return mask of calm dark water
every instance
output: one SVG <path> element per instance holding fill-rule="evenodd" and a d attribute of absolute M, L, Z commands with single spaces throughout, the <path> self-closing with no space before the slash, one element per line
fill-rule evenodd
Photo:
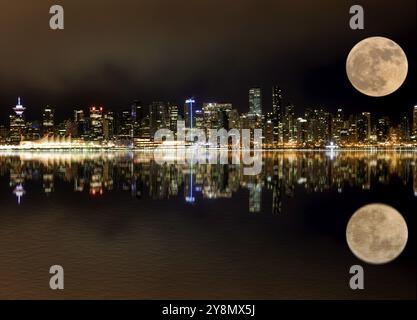
<path fill-rule="evenodd" d="M 262 173 L 258 176 L 244 176 L 240 165 L 158 165 L 152 161 L 152 153 L 30 153 L 0 154 L 0 299 L 77 298 L 178 299 L 381 299 L 416 299 L 416 272 L 415 219 L 417 212 L 417 190 L 416 153 L 358 153 L 290 152 L 265 154 Z M 345 229 L 351 215 L 361 206 L 379 201 L 393 206 L 403 214 L 409 229 L 409 239 L 406 249 L 398 259 L 386 265 L 374 266 L 362 263 L 350 252 L 345 239 Z M 49 267 L 56 263 L 65 268 L 65 290 L 58 292 L 49 289 Z M 349 289 L 349 268 L 356 263 L 365 268 L 365 290 L 358 292 Z"/>

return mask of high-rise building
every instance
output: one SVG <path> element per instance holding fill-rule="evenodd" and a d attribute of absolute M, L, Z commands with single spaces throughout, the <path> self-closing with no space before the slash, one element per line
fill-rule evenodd
<path fill-rule="evenodd" d="M 186 100 L 184 106 L 184 119 L 186 128 L 193 128 L 194 126 L 194 120 L 195 104 L 196 102 L 194 98 L 190 98 Z"/>
<path fill-rule="evenodd" d="M 112 139 L 114 135 L 115 129 L 115 124 L 114 113 L 111 111 L 109 111 L 104 114 L 103 123 L 103 133 L 104 139 L 108 141 Z"/>
<path fill-rule="evenodd" d="M 353 115 L 351 115 L 348 117 L 347 126 L 347 134 L 348 138 L 347 141 L 351 144 L 356 144 L 358 141 L 357 119 L 357 117 Z"/>
<path fill-rule="evenodd" d="M 231 110 L 232 109 L 228 110 L 221 108 L 218 113 L 218 128 L 221 129 L 229 130 L 229 114 Z"/>
<path fill-rule="evenodd" d="M 265 119 L 264 127 L 263 129 L 264 135 L 264 139 L 263 144 L 265 148 L 273 148 L 274 146 L 274 130 L 273 113 L 267 113 Z"/>
<path fill-rule="evenodd" d="M 131 117 L 134 123 L 135 122 L 139 122 L 142 120 L 143 116 L 143 109 L 142 104 L 139 100 L 135 100 L 132 105 L 131 108 Z"/>
<path fill-rule="evenodd" d="M 362 143 L 368 142 L 370 141 L 371 133 L 371 114 L 368 112 L 362 112 L 358 117 L 356 122 L 356 126 L 357 142 Z"/>
<path fill-rule="evenodd" d="M 305 113 L 305 118 L 307 121 L 307 130 L 308 142 L 316 146 L 323 146 L 330 142 L 331 138 L 332 128 L 332 118 L 330 113 L 326 112 L 321 109 L 307 109 Z"/>
<path fill-rule="evenodd" d="M 213 102 L 204 104 L 203 108 L 205 117 L 205 123 L 206 129 L 218 129 L 216 130 L 222 129 L 229 130 L 230 126 L 230 115 L 232 111 L 233 106 L 229 103 L 219 103 Z M 234 116 L 236 117 L 236 113 Z"/>
<path fill-rule="evenodd" d="M 417 104 L 415 107 L 414 105 L 413 114 L 413 134 L 417 139 Z"/>
<path fill-rule="evenodd" d="M 411 137 L 411 133 L 409 119 L 408 117 L 403 117 L 400 124 L 400 138 L 401 142 L 409 142 Z"/>
<path fill-rule="evenodd" d="M 302 118 L 298 118 L 297 121 L 297 145 L 301 147 L 302 147 L 306 146 L 308 139 L 308 122 L 306 119 Z"/>
<path fill-rule="evenodd" d="M 285 110 L 283 118 L 283 124 L 282 129 L 283 141 L 284 143 L 288 143 L 295 142 L 296 140 L 296 120 L 294 110 L 294 106 L 290 104 L 288 104 L 285 108 Z"/>
<path fill-rule="evenodd" d="M 262 114 L 262 99 L 261 88 L 257 87 L 249 89 L 249 113 L 253 114 L 254 115 L 261 116 Z"/>
<path fill-rule="evenodd" d="M 169 123 L 169 128 L 172 132 L 176 134 L 177 130 L 178 112 L 178 107 L 179 106 L 170 104 L 168 105 Z"/>
<path fill-rule="evenodd" d="M 240 129 L 240 118 L 239 113 L 236 109 L 232 109 L 229 114 L 229 129 Z"/>
<path fill-rule="evenodd" d="M 7 140 L 9 132 L 9 131 L 5 126 L 1 125 L 0 126 L 0 144 L 5 144 Z"/>
<path fill-rule="evenodd" d="M 54 109 L 53 109 L 48 106 L 43 109 L 42 120 L 42 133 L 43 135 L 53 133 L 54 131 Z"/>
<path fill-rule="evenodd" d="M 160 129 L 169 128 L 169 120 L 168 111 L 165 103 L 160 101 L 156 101 L 151 104 L 149 108 L 150 134 L 153 139 L 155 132 L 159 130 Z"/>
<path fill-rule="evenodd" d="M 26 128 L 25 122 L 24 111 L 27 109 L 21 104 L 21 100 L 19 96 L 18 100 L 17 105 L 13 108 L 14 114 L 10 115 L 10 142 L 13 144 L 19 144 L 21 140 L 25 133 L 25 126 Z"/>
<path fill-rule="evenodd" d="M 145 116 L 144 116 L 141 123 L 139 127 L 139 138 L 144 139 L 149 139 L 151 138 L 150 131 L 150 117 L 151 116 L 147 115 Z"/>
<path fill-rule="evenodd" d="M 204 103 L 202 109 L 204 114 L 205 126 L 206 130 L 210 129 L 214 129 L 217 128 L 218 120 L 218 111 L 219 109 L 217 103 L 216 103 L 210 102 L 212 103 Z"/>
<path fill-rule="evenodd" d="M 60 131 L 60 135 L 67 136 L 72 136 L 76 135 L 77 131 L 76 124 L 70 119 L 68 119 L 63 122 L 63 129 L 61 133 Z"/>
<path fill-rule="evenodd" d="M 84 111 L 80 109 L 78 110 L 74 110 L 74 122 L 81 122 L 79 121 L 85 120 L 85 118 Z"/>
<path fill-rule="evenodd" d="M 90 138 L 94 141 L 99 141 L 103 140 L 103 116 L 104 108 L 102 107 L 98 107 L 94 106 L 90 108 L 90 124 L 91 122 Z"/>
<path fill-rule="evenodd" d="M 25 139 L 28 140 L 36 140 L 40 139 L 41 135 L 41 127 L 38 121 L 34 120 L 36 121 L 26 122 L 25 129 Z"/>
<path fill-rule="evenodd" d="M 132 110 L 123 110 L 118 116 L 117 126 L 117 130 L 116 131 L 118 136 L 123 140 L 127 139 L 129 140 L 133 138 L 134 136 L 134 122 L 132 114 Z M 136 115 L 133 116 L 136 117 Z"/>
<path fill-rule="evenodd" d="M 78 110 L 74 110 L 74 124 L 76 129 L 75 130 L 75 137 L 83 138 L 84 139 L 88 139 L 89 131 L 89 122 L 85 117 L 84 111 L 80 109 Z"/>
<path fill-rule="evenodd" d="M 233 107 L 231 103 L 220 103 L 212 102 L 210 103 L 204 103 L 202 108 L 204 115 L 204 126 L 206 130 L 211 129 L 224 129 L 229 130 L 230 113 Z"/>
<path fill-rule="evenodd" d="M 371 113 L 369 112 L 364 112 L 363 111 L 362 116 L 364 119 L 366 126 L 366 138 L 369 142 L 371 135 L 372 132 L 371 127 Z"/>
<path fill-rule="evenodd" d="M 385 142 L 388 140 L 389 136 L 390 122 L 388 117 L 383 117 L 379 119 L 377 123 L 377 141 L 380 142 Z"/>
<path fill-rule="evenodd" d="M 342 136 L 343 136 L 344 122 L 344 117 L 343 110 L 339 108 L 336 113 L 332 120 L 332 128 L 331 133 L 332 131 L 332 136 L 331 138 L 334 143 L 339 144 L 343 143 L 344 142 Z"/>
<path fill-rule="evenodd" d="M 56 130 L 55 134 L 60 137 L 64 137 L 67 136 L 68 132 L 67 131 L 68 127 L 69 129 L 68 120 L 66 120 L 62 122 L 57 124 L 56 126 Z"/>
<path fill-rule="evenodd" d="M 273 115 L 272 120 L 274 127 L 274 142 L 282 144 L 282 129 L 283 107 L 283 99 L 282 90 L 277 86 L 273 86 L 272 91 L 272 113 Z"/>
<path fill-rule="evenodd" d="M 194 113 L 194 120 L 195 118 L 194 128 L 200 129 L 204 129 L 204 114 L 203 110 L 199 109 L 196 109 Z"/>
<path fill-rule="evenodd" d="M 132 124 L 133 136 L 138 136 L 139 132 L 139 128 L 144 116 L 144 110 L 142 104 L 139 100 L 135 100 L 131 107 L 131 120 Z"/>

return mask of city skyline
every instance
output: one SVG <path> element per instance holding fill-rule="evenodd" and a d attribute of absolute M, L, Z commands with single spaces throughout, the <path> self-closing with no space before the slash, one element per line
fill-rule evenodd
<path fill-rule="evenodd" d="M 253 317 L 280 313 L 273 300 L 392 300 L 416 298 L 417 118 L 417 0 L 382 1 L 288 0 L 81 0 L 39 1 L 15 0 L 0 4 L 0 39 L 4 39 L 0 55 L 0 282 L 2 299 L 145 300 L 143 314 L 151 307 L 152 318 Z M 269 301 L 274 310 L 271 314 L 255 301 Z"/>
<path fill-rule="evenodd" d="M 183 121 L 185 129 L 204 129 L 207 135 L 209 129 L 263 129 L 263 148 L 324 147 L 328 145 L 335 145 L 348 147 L 364 145 L 368 147 L 373 144 L 388 143 L 394 145 L 417 143 L 417 105 L 410 109 L 412 114 L 399 116 L 400 121 L 396 122 L 386 116 L 376 118 L 370 111 L 363 111 L 357 114 L 347 112 L 340 108 L 334 114 L 323 108 L 305 108 L 303 113 L 297 114 L 294 107 L 278 85 L 269 89 L 272 105 L 267 109 L 262 97 L 267 95 L 261 88 L 256 87 L 248 89 L 248 112 L 240 113 L 231 103 L 201 102 L 193 98 L 187 98 L 182 106 L 162 101 L 155 101 L 146 106 L 136 99 L 128 109 L 117 112 L 108 109 L 103 106 L 90 106 L 87 110 L 80 108 L 73 111 L 73 117 L 62 121 L 55 118 L 55 109 L 48 105 L 42 110 L 42 118 L 31 121 L 24 116 L 29 107 L 23 106 L 20 96 L 9 118 L 9 125 L 0 124 L 0 140 L 1 144 L 18 145 L 22 141 L 36 141 L 46 136 L 55 136 L 79 138 L 84 141 L 105 142 L 115 141 L 118 146 L 139 146 L 136 141 L 152 143 L 155 132 L 160 129 L 168 129 L 176 134 L 179 123 Z"/>

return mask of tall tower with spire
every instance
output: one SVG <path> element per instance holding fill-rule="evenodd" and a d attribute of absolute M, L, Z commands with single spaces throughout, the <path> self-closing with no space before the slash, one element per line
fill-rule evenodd
<path fill-rule="evenodd" d="M 22 136 L 24 136 L 25 130 L 25 122 L 24 113 L 26 109 L 21 103 L 21 99 L 19 96 L 18 99 L 16 106 L 12 108 L 14 112 L 14 114 L 10 115 L 10 142 L 13 144 L 19 144 L 22 139 Z"/>
<path fill-rule="evenodd" d="M 18 101 L 16 106 L 13 109 L 17 116 L 22 117 L 23 117 L 24 112 L 26 108 L 21 104 L 21 99 L 22 98 L 18 97 Z"/>

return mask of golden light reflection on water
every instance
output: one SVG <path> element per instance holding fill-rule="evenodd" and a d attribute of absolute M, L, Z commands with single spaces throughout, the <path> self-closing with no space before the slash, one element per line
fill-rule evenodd
<path fill-rule="evenodd" d="M 152 152 L 54 153 L 0 153 L 0 186 L 4 192 L 0 196 L 0 284 L 3 289 L 0 298 L 76 298 L 179 299 L 202 298 L 257 299 L 356 298 L 346 283 L 348 266 L 357 262 L 344 242 L 337 237 L 339 230 L 343 240 L 347 221 L 360 194 L 359 203 L 376 196 L 385 199 L 383 194 L 368 192 L 376 189 L 394 193 L 400 203 L 413 206 L 415 202 L 410 185 L 417 186 L 416 154 L 411 152 L 396 153 L 338 152 L 268 152 L 263 154 L 262 173 L 256 176 L 244 176 L 242 165 L 200 164 L 173 164 L 160 165 L 154 162 Z M 415 298 L 415 250 L 410 241 L 409 251 L 404 254 L 399 265 L 371 271 L 374 287 L 370 287 L 363 295 L 368 298 Z M 49 266 L 57 263 L 65 266 L 65 291 L 58 294 L 48 289 Z M 399 183 L 405 186 L 395 194 Z M 20 194 L 21 206 L 16 202 Z"/>
<path fill-rule="evenodd" d="M 412 181 L 415 194 L 417 195 L 416 153 L 411 151 L 407 152 L 303 152 L 291 151 L 262 153 L 262 171 L 258 176 L 244 175 L 243 164 L 211 164 L 203 162 L 192 164 L 176 161 L 174 156 L 169 163 L 161 164 L 154 162 L 154 152 L 150 150 L 137 152 L 16 152 L 0 153 L 0 176 L 9 176 L 10 186 L 20 202 L 29 190 L 25 190 L 25 184 L 29 181 L 41 181 L 45 193 L 50 194 L 54 192 L 54 185 L 57 179 L 73 184 L 73 192 L 87 191 L 94 197 L 119 189 L 140 197 L 146 195 L 156 199 L 183 197 L 186 201 L 193 202 L 197 197 L 210 199 L 223 198 L 230 198 L 240 189 L 247 189 L 249 193 L 249 212 L 260 212 L 262 191 L 273 192 L 273 212 L 279 212 L 279 198 L 283 195 L 294 196 L 296 187 L 301 187 L 310 192 L 323 192 L 334 188 L 340 193 L 348 187 L 357 187 L 368 191 L 374 184 L 388 184 L 393 177 L 399 178 L 406 184 Z"/>

